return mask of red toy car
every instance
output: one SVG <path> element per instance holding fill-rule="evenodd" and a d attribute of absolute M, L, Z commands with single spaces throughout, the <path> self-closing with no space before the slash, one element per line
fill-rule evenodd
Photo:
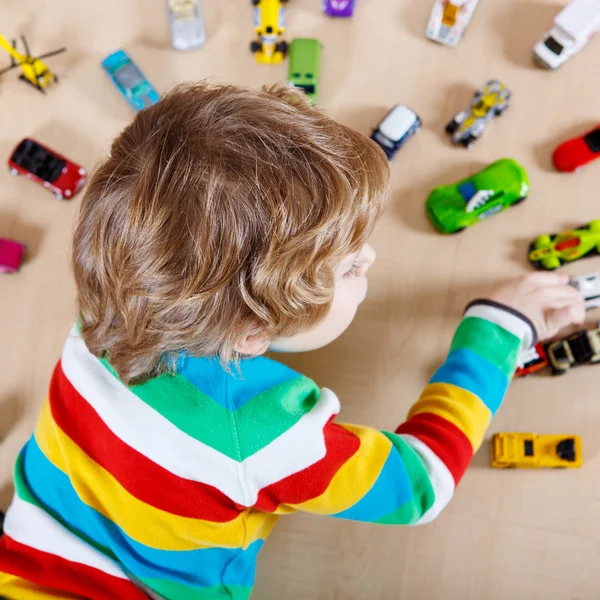
<path fill-rule="evenodd" d="M 544 368 L 550 364 L 544 347 L 541 343 L 537 343 L 536 345 L 520 354 L 519 359 L 519 363 L 515 375 L 515 377 L 525 376 L 536 372 Z"/>
<path fill-rule="evenodd" d="M 0 273 L 13 273 L 18 271 L 22 262 L 25 250 L 25 246 L 19 242 L 10 239 L 0 238 Z"/>
<path fill-rule="evenodd" d="M 553 162 L 557 170 L 564 172 L 573 172 L 599 157 L 600 157 L 600 126 L 599 126 L 583 135 L 569 140 L 559 145 L 555 150 L 552 157 Z"/>
<path fill-rule="evenodd" d="M 87 178 L 85 170 L 56 152 L 29 138 L 24 138 L 13 152 L 8 162 L 10 172 L 14 175 L 21 174 L 48 189 L 60 199 L 70 199 L 83 187 Z"/>

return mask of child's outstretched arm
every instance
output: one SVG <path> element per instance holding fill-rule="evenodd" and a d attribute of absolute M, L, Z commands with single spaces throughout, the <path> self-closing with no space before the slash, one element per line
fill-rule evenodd
<path fill-rule="evenodd" d="M 307 452 L 312 453 L 316 444 L 321 450 L 322 457 L 303 469 L 261 490 L 257 505 L 260 509 L 280 513 L 298 510 L 356 520 L 389 524 L 415 524 L 428 522 L 435 518 L 448 503 L 484 437 L 485 432 L 502 401 L 515 370 L 520 349 L 532 345 L 538 334 L 542 339 L 553 336 L 565 325 L 584 321 L 583 301 L 567 283 L 567 276 L 537 273 L 503 288 L 487 300 L 474 301 L 468 307 L 455 335 L 446 361 L 433 376 L 419 399 L 409 412 L 407 420 L 392 433 L 365 427 L 332 422 L 340 406 L 332 391 L 323 389 L 314 409 L 319 411 L 322 423 L 303 442 Z M 331 410 L 332 417 L 324 423 L 323 411 Z"/>

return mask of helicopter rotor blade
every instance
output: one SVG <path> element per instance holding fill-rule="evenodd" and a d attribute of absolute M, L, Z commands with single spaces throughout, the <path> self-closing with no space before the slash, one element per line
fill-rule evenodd
<path fill-rule="evenodd" d="M 63 48 L 43 54 L 40 56 L 34 58 L 41 59 L 46 58 L 63 52 L 66 51 L 66 47 L 63 47 Z"/>
<path fill-rule="evenodd" d="M 26 39 L 24 35 L 21 35 L 21 39 L 27 56 L 30 56 L 30 50 L 27 43 Z"/>
<path fill-rule="evenodd" d="M 19 66 L 20 66 L 20 64 L 14 63 L 9 66 L 4 68 L 0 70 L 0 75 L 1 75 Z"/>

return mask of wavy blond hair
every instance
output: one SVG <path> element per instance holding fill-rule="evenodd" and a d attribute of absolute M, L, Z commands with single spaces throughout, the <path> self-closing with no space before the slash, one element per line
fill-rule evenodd
<path fill-rule="evenodd" d="M 112 143 L 110 153 L 93 174 L 83 199 L 73 242 L 73 260 L 81 333 L 91 353 L 107 357 L 125 384 L 139 383 L 173 368 L 175 357 L 183 350 L 195 356 L 219 355 L 225 363 L 235 356 L 234 347 L 244 334 L 263 331 L 268 337 L 289 336 L 313 326 L 327 314 L 333 296 L 335 266 L 343 256 L 359 249 L 369 236 L 387 195 L 389 168 L 383 152 L 371 141 L 310 106 L 302 92 L 283 85 L 256 91 L 231 86 L 199 83 L 178 86 L 155 105 L 140 112 Z"/>

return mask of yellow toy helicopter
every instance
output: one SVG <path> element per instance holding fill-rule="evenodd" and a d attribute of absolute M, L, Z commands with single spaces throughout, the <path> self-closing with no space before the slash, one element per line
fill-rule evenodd
<path fill-rule="evenodd" d="M 0 75 L 14 68 L 20 67 L 22 71 L 20 78 L 37 88 L 40 92 L 45 93 L 45 88 L 52 83 L 58 82 L 57 76 L 53 74 L 41 59 L 58 54 L 67 50 L 64 47 L 37 57 L 31 56 L 27 42 L 24 36 L 20 36 L 25 51 L 25 55 L 16 50 L 16 41 L 9 43 L 7 39 L 0 35 L 0 46 L 11 56 L 11 66 L 0 70 Z"/>

